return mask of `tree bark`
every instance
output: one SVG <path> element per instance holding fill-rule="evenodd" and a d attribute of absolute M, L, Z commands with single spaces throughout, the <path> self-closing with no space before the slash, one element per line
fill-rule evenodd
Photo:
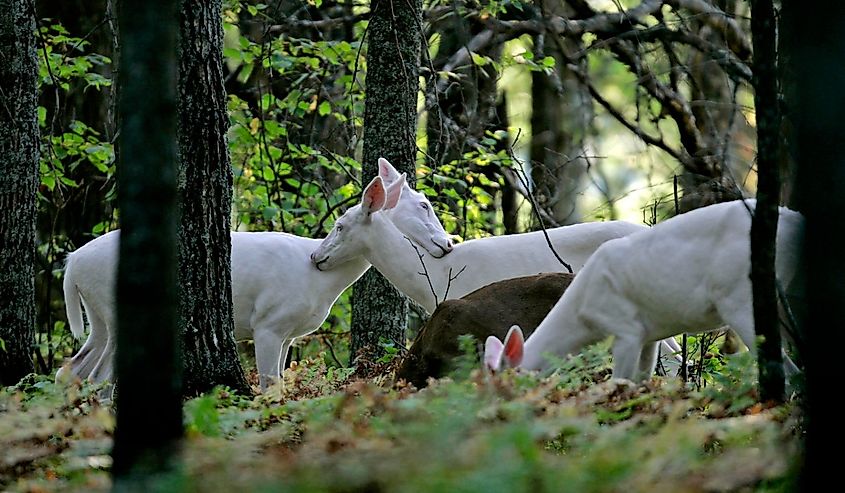
<path fill-rule="evenodd" d="M 589 93 L 567 66 L 565 61 L 582 48 L 581 44 L 571 39 L 563 39 L 557 44 L 553 38 L 540 33 L 534 37 L 534 58 L 539 63 L 546 55 L 555 57 L 555 66 L 552 74 L 536 71 L 532 73 L 531 97 L 532 101 L 530 158 L 532 166 L 531 172 L 537 205 L 542 208 L 560 225 L 577 223 L 582 220 L 577 205 L 578 192 L 587 167 L 584 157 L 584 142 L 592 113 L 592 103 Z M 544 15 L 560 15 L 571 16 L 573 10 L 561 2 L 537 2 Z M 561 54 L 560 49 L 568 50 L 566 54 Z M 581 63 L 586 64 L 586 57 Z"/>
<path fill-rule="evenodd" d="M 416 107 L 419 84 L 418 77 L 418 66 L 421 42 L 421 2 L 417 0 L 381 0 L 372 3 L 372 14 L 368 29 L 367 73 L 364 126 L 363 172 L 365 184 L 377 174 L 377 161 L 380 156 L 388 159 L 401 172 L 406 172 L 410 183 L 415 182 L 416 132 Z M 353 287 L 351 333 L 351 356 L 353 360 L 364 347 L 377 356 L 383 351 L 378 344 L 380 339 L 385 339 L 399 346 L 404 346 L 404 335 L 408 313 L 407 299 L 374 269 L 370 269 Z"/>
<path fill-rule="evenodd" d="M 240 393 L 250 393 L 239 359 L 234 337 L 231 273 L 230 213 L 232 198 L 232 173 L 226 140 L 228 121 L 225 90 L 223 85 L 221 1 L 181 0 L 180 25 L 178 103 L 179 164 L 178 191 L 180 210 L 179 248 L 180 324 L 184 364 L 184 392 L 187 397 L 211 390 L 215 385 L 225 385 Z"/>
<path fill-rule="evenodd" d="M 842 116 L 845 112 L 845 66 L 841 63 L 845 48 L 845 2 L 826 3 L 790 0 L 783 3 L 784 36 L 791 66 L 788 71 L 796 75 L 794 92 L 789 91 L 789 114 L 793 116 L 795 144 L 792 150 L 797 162 L 796 206 L 806 217 L 803 259 L 806 276 L 806 322 L 802 328 L 805 397 L 803 401 L 805 438 L 803 460 L 797 491 L 812 491 L 820 485 L 831 484 L 839 478 L 839 458 L 830 454 L 841 442 L 837 433 L 832 432 L 840 421 L 841 410 L 831 401 L 831 390 L 838 388 L 841 373 L 842 323 L 845 318 L 845 258 L 842 254 L 841 215 L 845 208 L 845 167 L 840 143 L 845 141 L 845 128 L 842 124 Z"/>
<path fill-rule="evenodd" d="M 734 186 L 723 186 L 721 175 L 729 175 L 732 169 L 732 155 L 729 146 L 734 142 L 735 124 L 738 118 L 739 107 L 732 99 L 736 84 L 720 67 L 717 60 L 697 50 L 692 50 L 687 64 L 690 80 L 690 108 L 704 145 L 720 166 L 714 170 L 715 176 L 707 174 L 703 175 L 696 170 L 687 168 L 682 171 L 681 180 L 683 191 L 680 210 L 687 211 L 720 202 L 742 198 L 739 189 Z M 729 50 L 729 35 L 727 27 L 715 25 L 693 17 L 690 24 L 697 29 L 697 35 L 714 46 Z M 736 15 L 735 0 L 719 0 L 714 3 L 718 8 L 732 16 Z M 672 71 L 683 70 L 679 66 Z M 673 73 L 673 77 L 681 77 Z"/>
<path fill-rule="evenodd" d="M 755 100 L 758 140 L 757 164 L 758 178 L 757 201 L 751 228 L 751 277 L 753 288 L 753 306 L 756 334 L 764 337 L 758 348 L 758 356 L 760 395 L 762 400 L 782 402 L 784 395 L 784 379 L 779 322 L 775 270 L 775 248 L 780 190 L 780 116 L 777 79 L 776 24 L 774 9 L 771 0 L 753 0 L 751 25 L 754 50 L 754 72 Z"/>
<path fill-rule="evenodd" d="M 35 285 L 34 278 L 36 210 L 36 193 L 39 180 L 39 134 L 37 122 L 37 83 L 38 69 L 35 40 L 35 15 L 31 3 L 21 0 L 0 0 L 0 46 L 5 47 L 0 54 L 0 386 L 15 384 L 25 375 L 34 371 L 32 352 L 34 347 L 35 311 Z"/>
<path fill-rule="evenodd" d="M 182 431 L 180 364 L 177 339 L 176 241 L 175 90 L 177 12 L 173 1 L 150 0 L 143 2 L 123 1 L 119 21 L 123 44 L 120 79 L 123 122 L 120 138 L 119 189 L 118 201 L 121 212 L 121 232 L 117 287 L 117 379 L 119 387 L 112 473 L 115 479 L 115 490 L 140 490 L 148 474 L 168 470 Z"/>

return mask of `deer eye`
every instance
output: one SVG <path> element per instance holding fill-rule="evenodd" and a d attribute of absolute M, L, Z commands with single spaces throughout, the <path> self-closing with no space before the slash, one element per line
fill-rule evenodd
<path fill-rule="evenodd" d="M 337 224 L 336 227 L 337 231 L 340 232 L 343 230 L 343 225 L 341 224 Z"/>
<path fill-rule="evenodd" d="M 419 205 L 425 210 L 429 210 L 429 207 L 427 203 L 423 202 Z"/>

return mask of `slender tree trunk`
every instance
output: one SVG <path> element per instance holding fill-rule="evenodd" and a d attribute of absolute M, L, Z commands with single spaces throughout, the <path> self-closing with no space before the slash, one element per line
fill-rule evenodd
<path fill-rule="evenodd" d="M 406 172 L 410 181 L 415 182 L 416 130 L 416 108 L 418 88 L 418 66 L 421 41 L 421 2 L 417 0 L 379 0 L 372 3 L 372 16 L 369 24 L 364 132 L 363 166 L 364 184 L 377 174 L 377 159 L 384 156 L 401 172 Z M 380 354 L 379 339 L 385 339 L 399 346 L 405 343 L 404 334 L 407 321 L 408 307 L 406 298 L 374 269 L 370 269 L 353 287 L 351 336 L 351 352 L 353 360 L 361 349 L 368 348 L 376 354 Z"/>
<path fill-rule="evenodd" d="M 780 191 L 780 117 L 777 80 L 776 23 L 772 0 L 753 0 L 751 21 L 754 52 L 755 107 L 757 118 L 758 144 L 757 162 L 758 178 L 757 203 L 751 227 L 751 276 L 753 287 L 753 307 L 756 333 L 764 337 L 764 341 L 759 344 L 758 359 L 759 364 L 761 400 L 783 401 L 784 394 L 784 379 L 781 350 L 775 270 L 775 241 L 777 228 Z"/>
<path fill-rule="evenodd" d="M 592 112 L 592 101 L 587 90 L 566 67 L 566 58 L 560 52 L 561 47 L 550 37 L 539 35 L 534 38 L 534 56 L 538 62 L 547 55 L 555 58 L 554 73 L 532 72 L 532 103 L 530 156 L 532 167 L 531 173 L 538 206 L 544 209 L 551 218 L 560 225 L 581 222 L 581 215 L 577 205 L 578 194 L 587 166 L 584 157 L 584 143 Z M 569 7 L 560 2 L 538 2 L 541 9 L 545 14 L 569 16 L 572 12 Z M 561 43 L 570 55 L 582 49 L 581 44 L 565 38 Z"/>
<path fill-rule="evenodd" d="M 228 125 L 225 90 L 223 86 L 221 0 L 182 0 L 180 4 L 180 34 L 178 99 L 179 169 L 178 185 L 180 211 L 179 248 L 179 274 L 182 347 L 184 362 L 184 392 L 188 397 L 207 391 L 217 385 L 225 385 L 240 393 L 250 393 L 239 359 L 234 337 L 231 273 L 230 213 L 232 198 L 232 173 L 226 140 Z"/>
<path fill-rule="evenodd" d="M 25 375 L 34 371 L 32 352 L 34 345 L 35 313 L 35 285 L 34 278 L 36 206 L 36 193 L 38 184 L 39 136 L 37 121 L 37 93 L 36 84 L 38 73 L 35 43 L 35 15 L 31 3 L 23 0 L 0 0 L 0 67 L 0 386 L 15 384 Z"/>
<path fill-rule="evenodd" d="M 794 92 L 788 92 L 790 113 L 794 118 L 795 142 L 793 153 L 797 160 L 798 180 L 796 186 L 797 206 L 806 216 L 804 251 L 804 265 L 807 275 L 806 284 L 807 318 L 802 330 L 805 385 L 804 414 L 805 446 L 799 491 L 813 491 L 839 480 L 839 457 L 829 453 L 841 444 L 840 434 L 833 432 L 841 421 L 841 410 L 831 398 L 841 379 L 842 322 L 845 318 L 845 260 L 841 235 L 842 213 L 845 209 L 845 160 L 839 143 L 845 142 L 845 127 L 841 124 L 845 111 L 845 66 L 842 61 L 845 50 L 845 3 L 812 2 L 789 0 L 783 3 L 784 39 L 792 65 L 787 71 L 796 74 Z"/>
<path fill-rule="evenodd" d="M 711 57 L 697 50 L 692 50 L 687 65 L 690 77 L 691 111 L 695 119 L 695 124 L 700 132 L 703 143 L 719 166 L 713 170 L 718 175 L 730 174 L 733 168 L 731 146 L 735 139 L 736 123 L 739 117 L 739 106 L 732 101 L 736 83 L 720 67 L 717 61 Z M 703 175 L 692 169 L 684 169 L 680 180 L 684 191 L 680 209 L 686 211 L 720 202 L 741 198 L 739 187 L 713 186 L 723 180 L 719 177 L 708 174 Z M 694 18 L 690 20 L 698 31 L 698 36 L 723 49 L 729 50 L 726 33 L 703 21 Z M 731 15 L 736 13 L 735 0 L 718 0 L 713 3 L 723 11 Z M 681 77 L 672 73 L 673 87 L 679 87 L 680 82 L 673 82 Z M 730 340 L 739 341 L 731 332 Z"/>
<path fill-rule="evenodd" d="M 501 188 L 501 205 L 503 220 L 504 234 L 514 234 L 519 233 L 519 199 L 520 195 L 514 185 L 513 181 L 506 177 Z M 496 113 L 495 124 L 498 130 L 502 130 L 508 133 L 509 125 L 509 116 L 507 108 L 507 99 L 505 94 L 502 94 L 501 100 L 497 106 Z M 506 146 L 511 146 L 509 136 L 505 141 L 501 142 L 500 149 L 507 150 Z"/>
<path fill-rule="evenodd" d="M 119 205 L 121 212 L 121 235 L 117 285 L 117 378 L 119 389 L 112 472 L 116 491 L 140 490 L 149 479 L 146 475 L 168 469 L 182 432 L 181 385 L 177 332 L 176 252 L 176 209 L 175 124 L 176 98 L 175 89 L 177 12 L 174 1 L 149 0 L 144 2 L 125 1 L 121 4 L 119 21 L 123 42 L 120 80 L 123 123 L 120 136 Z"/>

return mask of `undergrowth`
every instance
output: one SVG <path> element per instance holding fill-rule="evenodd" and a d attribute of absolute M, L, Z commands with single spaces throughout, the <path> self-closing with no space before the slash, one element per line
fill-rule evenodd
<path fill-rule="evenodd" d="M 432 382 L 423 392 L 389 378 L 361 379 L 348 370 L 327 367 L 323 357 L 297 364 L 285 372 L 284 383 L 255 398 L 236 395 L 223 388 L 186 402 L 184 409 L 186 433 L 177 484 L 182 491 L 387 491 L 391 492 L 648 491 L 790 491 L 800 453 L 800 407 L 797 402 L 768 408 L 757 403 L 751 357 L 731 357 L 713 383 L 699 391 L 683 386 L 674 378 L 655 378 L 642 385 L 609 379 L 610 362 L 605 349 L 598 347 L 566 362 L 549 376 L 509 371 L 498 375 L 486 375 L 466 360 L 451 377 Z M 99 399 L 102 388 L 85 384 L 58 385 L 37 376 L 0 392 L 0 441 L 4 451 L 0 463 L 0 488 L 13 491 L 105 491 L 111 486 L 108 473 L 114 418 L 112 408 Z"/>

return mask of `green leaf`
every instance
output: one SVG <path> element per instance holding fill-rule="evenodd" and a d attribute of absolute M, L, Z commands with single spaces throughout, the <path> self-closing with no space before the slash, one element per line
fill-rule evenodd
<path fill-rule="evenodd" d="M 331 106 L 329 102 L 328 101 L 324 101 L 319 105 L 318 110 L 318 112 L 320 116 L 325 116 L 331 112 Z"/>
<path fill-rule="evenodd" d="M 548 56 L 544 58 L 543 57 L 542 64 L 544 67 L 551 68 L 555 66 L 555 61 L 554 57 L 550 56 Z"/>
<path fill-rule="evenodd" d="M 472 52 L 471 51 L 471 56 L 474 64 L 479 66 L 483 66 L 487 64 L 489 60 L 488 58 L 477 54 L 478 53 Z"/>
<path fill-rule="evenodd" d="M 262 212 L 263 218 L 268 221 L 273 220 L 276 216 L 277 215 L 279 210 L 277 207 L 271 206 L 269 207 L 265 207 Z"/>

